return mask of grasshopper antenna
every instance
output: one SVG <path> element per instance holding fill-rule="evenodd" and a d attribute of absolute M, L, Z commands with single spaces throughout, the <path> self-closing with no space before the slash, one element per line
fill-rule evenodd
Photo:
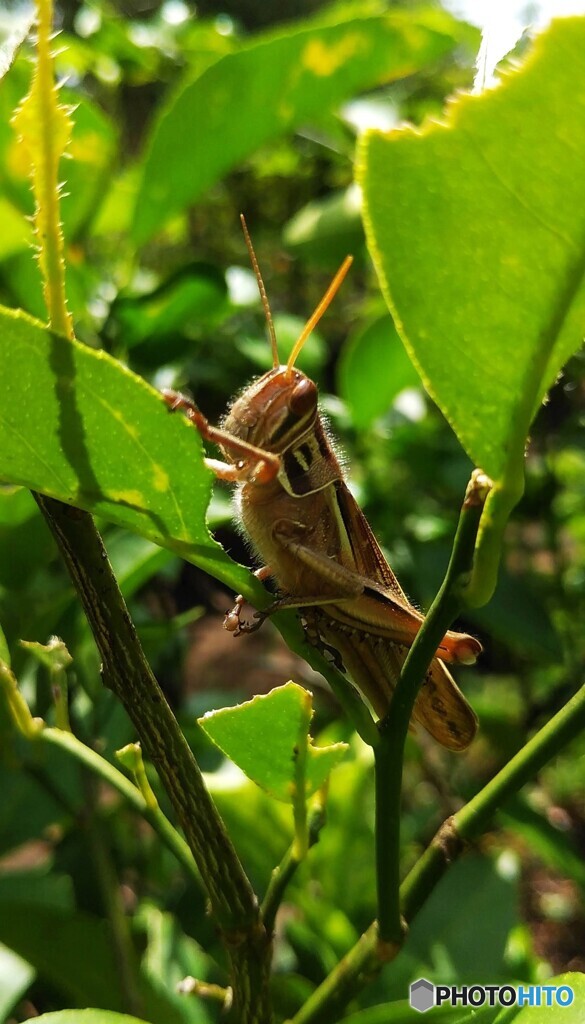
<path fill-rule="evenodd" d="M 273 368 L 279 368 L 280 362 L 278 351 L 276 335 L 269 304 L 264 284 L 256 256 L 248 230 L 244 215 L 240 213 L 240 219 L 248 252 L 252 266 L 257 282 L 270 338 L 273 362 Z"/>
<path fill-rule="evenodd" d="M 307 339 L 327 309 L 342 283 L 353 262 L 353 257 L 348 255 L 343 262 L 314 312 L 307 322 L 293 348 L 287 362 L 287 372 L 291 371 L 300 352 Z"/>

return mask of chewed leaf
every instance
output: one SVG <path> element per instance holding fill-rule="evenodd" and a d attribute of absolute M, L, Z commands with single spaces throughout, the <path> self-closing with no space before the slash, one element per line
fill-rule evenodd
<path fill-rule="evenodd" d="M 30 641 L 20 640 L 20 646 L 30 651 L 33 656 L 51 672 L 57 672 L 62 671 L 68 667 L 72 662 L 72 658 L 64 642 L 57 636 L 51 637 L 46 645 L 40 643 L 35 641 Z"/>
<path fill-rule="evenodd" d="M 364 193 L 366 233 L 381 284 L 404 341 L 431 395 L 447 417 L 472 460 L 497 482 L 513 462 L 520 467 L 530 423 L 565 361 L 580 346 L 585 322 L 585 60 L 585 18 L 558 19 L 537 41 L 522 68 L 508 72 L 499 86 L 480 95 L 461 95 L 448 106 L 444 123 L 429 122 L 420 129 L 405 127 L 388 133 L 368 132 L 361 150 L 361 181 Z"/>
<path fill-rule="evenodd" d="M 198 721 L 209 737 L 249 778 L 275 798 L 283 802 L 294 803 L 300 785 L 304 785 L 304 798 L 309 797 L 325 782 L 332 769 L 341 761 L 347 749 L 346 743 L 338 743 L 323 747 L 314 747 L 308 732 L 312 714 L 312 695 L 297 684 L 288 683 L 238 706 L 209 712 Z M 304 769 L 299 780 L 298 768 L 304 761 Z"/>
<path fill-rule="evenodd" d="M 508 516 L 522 495 L 524 454 L 530 424 L 563 365 L 582 343 L 585 317 L 585 18 L 558 19 L 535 43 L 523 66 L 506 73 L 500 85 L 480 95 L 460 95 L 450 104 L 443 122 L 367 134 L 362 145 L 359 177 L 363 188 L 366 237 L 386 298 L 404 342 L 426 386 L 472 459 L 494 482 L 482 522 L 468 602 L 478 606 L 488 601 L 495 585 L 502 535 Z"/>

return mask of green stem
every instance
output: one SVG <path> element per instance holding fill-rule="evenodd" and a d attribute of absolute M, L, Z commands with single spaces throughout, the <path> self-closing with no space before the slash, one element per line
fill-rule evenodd
<path fill-rule="evenodd" d="M 294 841 L 285 854 L 281 862 L 273 871 L 261 908 L 261 915 L 266 929 L 269 934 L 273 934 L 276 915 L 282 901 L 285 891 L 301 862 L 297 852 L 296 844 Z M 308 850 L 318 842 L 320 832 L 325 823 L 325 811 L 324 804 L 320 803 L 311 809 L 308 824 Z"/>
<path fill-rule="evenodd" d="M 93 862 L 95 873 L 105 910 L 115 956 L 115 961 L 127 1013 L 137 1016 L 145 1013 L 139 990 L 137 964 L 127 917 L 123 905 L 119 879 L 116 873 L 109 848 L 103 833 L 102 824 L 97 815 L 97 805 L 94 778 L 83 771 L 83 780 L 86 799 L 86 805 L 83 820 L 86 830 L 90 857 Z"/>
<path fill-rule="evenodd" d="M 34 187 L 37 205 L 35 219 L 39 240 L 41 265 L 44 279 L 44 293 L 50 324 L 56 332 L 69 338 L 73 337 L 72 320 L 66 304 L 64 263 L 63 251 L 64 246 L 60 215 L 58 183 L 58 169 L 62 151 L 61 144 L 62 134 L 60 130 L 69 117 L 66 111 L 58 102 L 58 95 L 54 80 L 51 44 L 53 13 L 51 0 L 37 0 L 38 25 L 37 36 L 37 62 L 33 92 L 38 105 L 38 114 L 36 128 L 40 135 L 40 159 L 34 171 Z"/>
<path fill-rule="evenodd" d="M 532 778 L 569 742 L 585 728 L 585 684 L 574 696 L 511 760 L 471 801 L 443 824 L 427 849 L 402 884 L 400 892 L 403 917 L 410 924 L 452 862 L 461 855 L 469 841 L 478 837 L 487 826 L 498 808 Z M 347 1003 L 383 967 L 382 957 L 388 948 L 379 942 L 377 924 L 373 922 L 357 943 L 316 990 L 293 1019 L 291 1024 L 328 1024 L 339 1019 L 339 1013 Z"/>
<path fill-rule="evenodd" d="M 146 660 L 99 534 L 89 514 L 36 494 L 36 499 L 55 537 L 86 614 L 101 656 L 103 681 L 120 699 L 135 727 L 143 747 L 159 774 L 198 866 L 231 961 L 234 996 L 233 1015 L 239 1024 L 264 1024 L 272 1019 L 268 986 L 271 954 L 270 941 L 260 920 L 256 898 L 205 784 L 194 756 Z"/>
<path fill-rule="evenodd" d="M 71 732 L 71 725 L 69 716 L 68 695 L 68 682 L 66 672 L 64 668 L 51 672 L 51 683 L 55 706 L 55 720 L 58 728 L 66 731 Z"/>
<path fill-rule="evenodd" d="M 201 776 L 200 769 L 147 662 L 92 517 L 39 494 L 34 496 L 57 542 L 83 606 L 101 656 L 104 683 L 114 691 L 134 723 L 145 750 L 158 771 L 198 866 L 231 959 L 234 993 L 233 1013 L 239 1024 L 265 1024 L 272 1019 L 268 983 L 271 956 L 270 941 L 260 919 L 256 897 Z M 33 155 L 36 220 L 49 321 L 54 330 L 72 339 L 73 328 L 66 304 L 64 263 L 58 187 L 59 143 L 67 129 L 67 112 L 58 104 L 50 45 L 53 12 L 51 0 L 37 0 L 38 20 L 37 65 L 26 112 L 41 140 Z"/>
<path fill-rule="evenodd" d="M 379 937 L 382 942 L 400 947 L 405 937 L 405 929 L 401 918 L 399 900 L 400 873 L 399 867 L 402 765 L 403 747 L 399 745 L 397 751 L 393 751 L 388 734 L 383 737 L 382 741 L 374 751 L 375 795 L 375 823 L 377 914 Z"/>
<path fill-rule="evenodd" d="M 475 797 L 443 825 L 406 880 L 403 887 L 404 911 L 410 917 L 416 913 L 448 866 L 450 858 L 459 854 L 467 842 L 482 833 L 500 807 L 532 778 L 569 742 L 585 728 L 585 684 L 554 717 L 542 727 Z"/>
<path fill-rule="evenodd" d="M 190 849 L 185 840 L 159 808 L 151 806 L 137 787 L 117 768 L 71 733 L 50 727 L 46 727 L 34 735 L 35 741 L 57 747 L 63 750 L 104 782 L 113 787 L 137 813 L 148 822 L 164 844 L 175 856 L 185 871 L 197 884 L 201 886 L 201 877 Z"/>
<path fill-rule="evenodd" d="M 429 667 L 445 634 L 464 604 L 465 590 L 472 569 L 474 548 L 487 490 L 486 477 L 474 471 L 466 493 L 453 546 L 452 554 L 443 583 L 420 629 L 406 659 L 387 714 L 379 724 L 380 742 L 375 752 L 376 798 L 376 846 L 379 936 L 382 942 L 400 945 L 405 935 L 400 910 L 400 832 L 402 773 L 405 742 L 415 702 Z"/>
<path fill-rule="evenodd" d="M 306 638 L 296 615 L 290 612 L 281 612 L 274 615 L 272 620 L 281 633 L 289 648 L 295 652 L 325 678 L 347 717 L 362 740 L 368 745 L 374 747 L 378 744 L 379 738 L 376 724 L 364 701 L 349 679 L 334 667 L 317 649 L 307 642 Z"/>
<path fill-rule="evenodd" d="M 373 922 L 371 926 L 314 992 L 288 1024 L 337 1024 L 346 1005 L 357 992 L 375 978 L 383 965 L 378 954 L 379 950 L 377 923 Z"/>

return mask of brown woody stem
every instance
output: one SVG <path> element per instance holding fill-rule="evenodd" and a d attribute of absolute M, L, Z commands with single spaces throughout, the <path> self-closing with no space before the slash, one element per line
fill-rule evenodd
<path fill-rule="evenodd" d="M 102 659 L 102 679 L 121 701 L 135 726 L 145 752 L 157 769 L 198 866 L 231 961 L 234 994 L 233 1019 L 240 1024 L 269 1024 L 271 1017 L 268 983 L 271 955 L 270 940 L 261 921 L 256 898 L 215 806 L 204 784 L 199 767 L 145 657 L 95 524 L 88 514 L 39 495 L 35 496 L 59 547 L 86 614 Z"/>

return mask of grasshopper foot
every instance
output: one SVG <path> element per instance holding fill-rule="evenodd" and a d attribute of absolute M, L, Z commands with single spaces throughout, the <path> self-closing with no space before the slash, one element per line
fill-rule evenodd
<path fill-rule="evenodd" d="M 237 637 L 243 634 L 248 634 L 256 632 L 260 628 L 267 617 L 267 613 L 258 611 L 254 613 L 254 622 L 243 621 L 241 616 L 243 607 L 245 603 L 245 598 L 241 594 L 236 597 L 234 606 L 231 610 L 227 611 L 224 620 L 223 627 Z"/>

